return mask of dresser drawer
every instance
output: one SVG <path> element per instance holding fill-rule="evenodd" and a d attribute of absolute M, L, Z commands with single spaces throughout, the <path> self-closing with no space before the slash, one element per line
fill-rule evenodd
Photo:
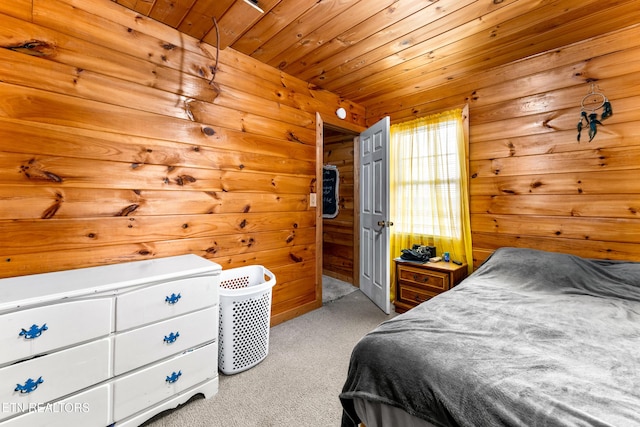
<path fill-rule="evenodd" d="M 3 423 L 1 427 L 68 427 L 72 426 L 93 427 L 103 427 L 112 424 L 110 401 L 111 395 L 111 384 L 104 384 L 60 401 L 39 405 L 32 405 L 27 414 L 10 419 Z"/>
<path fill-rule="evenodd" d="M 399 280 L 413 286 L 418 286 L 426 289 L 430 289 L 434 292 L 441 292 L 449 289 L 449 274 L 437 271 L 414 268 L 407 266 L 403 266 L 399 268 Z"/>
<path fill-rule="evenodd" d="M 126 332 L 117 334 L 114 343 L 115 349 L 114 374 L 118 375 L 207 342 L 217 339 L 219 322 L 218 305 L 206 309 Z"/>
<path fill-rule="evenodd" d="M 216 378 L 218 374 L 218 348 L 217 343 L 212 343 L 203 347 L 190 351 L 158 364 L 118 378 L 114 381 L 114 421 L 117 422 L 126 418 L 137 412 L 178 394 L 208 379 Z"/>
<path fill-rule="evenodd" d="M 109 378 L 111 373 L 110 364 L 110 357 L 112 349 L 110 337 L 11 365 L 0 369 L 0 400 L 9 410 L 0 412 L 0 419 L 19 413 L 21 409 L 34 405 L 42 404 L 90 386 Z"/>
<path fill-rule="evenodd" d="M 19 360 L 103 336 L 108 336 L 113 328 L 113 298 L 100 298 L 49 305 L 6 314 L 0 316 L 0 366 Z"/>
<path fill-rule="evenodd" d="M 144 288 L 117 296 L 116 307 L 116 330 L 121 331 L 183 314 L 210 306 L 217 305 L 218 299 L 219 275 L 214 275 L 177 280 Z"/>

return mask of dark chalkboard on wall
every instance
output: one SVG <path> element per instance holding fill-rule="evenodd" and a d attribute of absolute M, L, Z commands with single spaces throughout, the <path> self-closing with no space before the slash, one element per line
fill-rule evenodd
<path fill-rule="evenodd" d="M 338 206 L 338 198 L 339 194 L 338 190 L 339 178 L 339 173 L 337 167 L 332 165 L 325 165 L 323 168 L 323 218 L 335 218 L 338 214 L 339 209 Z"/>

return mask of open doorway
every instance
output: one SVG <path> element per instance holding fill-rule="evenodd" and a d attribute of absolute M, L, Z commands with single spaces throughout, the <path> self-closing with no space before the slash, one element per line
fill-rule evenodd
<path fill-rule="evenodd" d="M 330 301 L 359 287 L 359 210 L 358 149 L 357 141 L 360 134 L 365 128 L 330 117 L 324 117 L 318 114 L 317 144 L 318 152 L 318 211 L 317 226 L 318 280 L 323 302 Z M 322 214 L 324 197 L 323 190 L 324 166 L 334 167 L 338 176 L 336 200 L 337 212 L 330 218 L 324 218 Z"/>
<path fill-rule="evenodd" d="M 359 231 L 354 228 L 358 214 L 356 209 L 358 197 L 355 192 L 357 180 L 357 170 L 354 166 L 354 140 L 358 135 L 344 130 L 325 125 L 323 135 L 323 162 L 324 170 L 330 172 L 333 168 L 337 182 L 328 182 L 326 172 L 323 177 L 322 193 L 323 209 L 324 214 L 323 219 L 323 275 L 333 277 L 342 281 L 358 286 L 358 273 L 355 241 Z M 330 203 L 335 209 L 330 216 L 326 216 L 328 199 L 335 199 L 335 203 Z"/>

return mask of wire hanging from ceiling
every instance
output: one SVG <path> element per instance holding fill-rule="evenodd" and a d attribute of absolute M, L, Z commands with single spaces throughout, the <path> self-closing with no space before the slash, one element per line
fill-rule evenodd
<path fill-rule="evenodd" d="M 215 64 L 213 68 L 211 69 L 212 75 L 211 80 L 210 78 L 209 85 L 211 85 L 214 81 L 215 77 L 218 70 L 218 66 L 220 51 L 219 44 L 220 46 L 220 40 L 219 27 L 216 19 L 214 15 L 212 18 L 214 24 L 216 35 L 216 53 Z"/>

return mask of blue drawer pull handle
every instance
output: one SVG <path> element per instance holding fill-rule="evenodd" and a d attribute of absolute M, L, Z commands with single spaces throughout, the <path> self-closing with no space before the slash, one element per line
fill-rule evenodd
<path fill-rule="evenodd" d="M 34 324 L 27 330 L 23 328 L 19 334 L 19 336 L 24 336 L 25 339 L 34 339 L 42 335 L 42 332 L 48 330 L 46 323 L 39 327 L 35 324 Z"/>
<path fill-rule="evenodd" d="M 171 375 L 166 377 L 166 382 L 171 383 L 175 383 L 179 378 L 182 374 L 182 372 L 180 371 L 176 372 L 178 373 L 174 372 Z"/>
<path fill-rule="evenodd" d="M 13 390 L 25 394 L 30 393 L 36 390 L 39 384 L 43 383 L 44 381 L 41 376 L 36 380 L 32 380 L 34 379 L 30 378 L 26 381 L 24 385 L 17 384 L 16 388 Z"/>
<path fill-rule="evenodd" d="M 179 292 L 177 295 L 174 293 L 172 293 L 171 296 L 167 296 L 164 301 L 172 305 L 177 303 L 181 297 L 181 295 Z"/>
<path fill-rule="evenodd" d="M 172 331 L 168 336 L 164 336 L 164 340 L 163 341 L 169 344 L 174 343 L 180 335 L 179 332 L 173 333 Z"/>

